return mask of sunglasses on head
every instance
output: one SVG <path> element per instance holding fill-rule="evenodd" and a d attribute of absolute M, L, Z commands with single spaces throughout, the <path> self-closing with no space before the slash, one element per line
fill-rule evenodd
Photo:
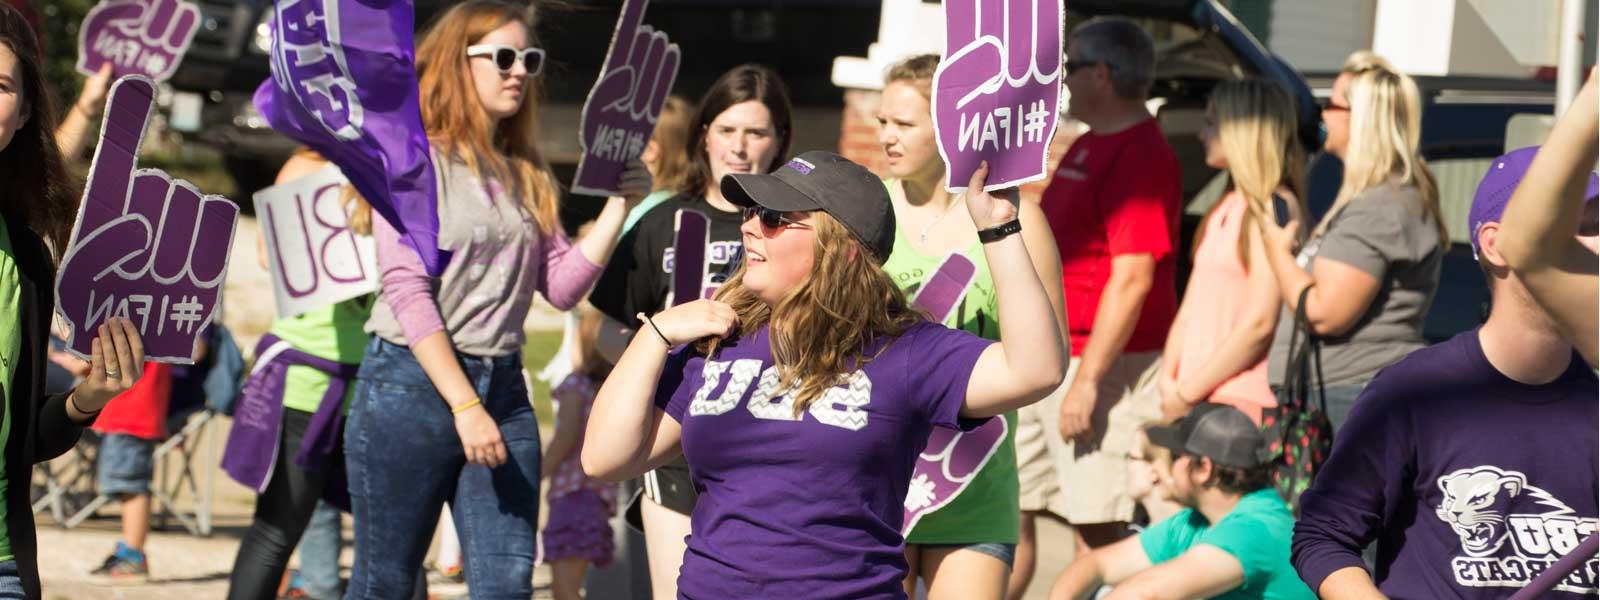
<path fill-rule="evenodd" d="M 1321 101 L 1320 106 L 1321 110 L 1327 112 L 1332 112 L 1349 111 L 1350 107 L 1349 106 L 1336 103 L 1333 98 L 1330 97 Z"/>
<path fill-rule="evenodd" d="M 763 227 L 770 230 L 779 229 L 785 227 L 791 227 L 809 230 L 810 226 L 790 218 L 780 211 L 758 206 L 744 207 L 743 214 L 745 221 L 756 218 Z"/>
<path fill-rule="evenodd" d="M 472 57 L 488 57 L 492 59 L 501 73 L 509 73 L 520 59 L 523 64 L 528 76 L 533 76 L 538 74 L 542 68 L 545 57 L 543 49 L 535 47 L 517 49 L 510 46 L 497 44 L 481 44 L 467 47 L 467 56 Z"/>

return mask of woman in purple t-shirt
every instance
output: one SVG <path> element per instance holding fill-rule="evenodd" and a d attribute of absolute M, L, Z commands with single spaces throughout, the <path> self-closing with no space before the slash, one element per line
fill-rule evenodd
<path fill-rule="evenodd" d="M 582 461 L 589 475 L 620 481 L 685 454 L 699 495 L 678 587 L 680 598 L 903 598 L 902 508 L 916 457 L 924 448 L 931 426 L 973 429 L 986 419 L 1037 401 L 1060 383 L 1066 360 L 1051 306 L 1018 231 L 1016 195 L 969 193 L 965 205 L 978 226 L 999 299 L 1002 342 L 992 342 L 932 323 L 913 310 L 880 265 L 893 247 L 895 222 L 885 187 L 869 171 L 835 154 L 810 151 L 771 174 L 735 174 L 720 181 L 724 196 L 744 208 L 745 261 L 713 300 L 687 303 L 648 317 L 640 313 L 641 328 L 599 393 L 588 427 Z M 980 190 L 988 169 L 982 168 L 971 178 L 971 188 Z"/>

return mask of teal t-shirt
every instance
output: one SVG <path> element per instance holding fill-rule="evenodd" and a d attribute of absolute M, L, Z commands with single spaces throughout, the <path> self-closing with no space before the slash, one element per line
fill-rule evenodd
<path fill-rule="evenodd" d="M 269 331 L 298 350 L 320 358 L 347 364 L 361 363 L 369 337 L 363 328 L 370 314 L 373 296 L 365 295 L 290 317 L 276 320 Z M 331 375 L 311 367 L 295 365 L 290 366 L 286 374 L 283 402 L 286 408 L 311 413 L 316 412 L 331 382 Z M 348 386 L 344 399 L 346 411 L 355 386 Z"/>
<path fill-rule="evenodd" d="M 1230 600 L 1313 600 L 1317 598 L 1299 577 L 1290 562 L 1290 549 L 1294 520 L 1287 506 L 1275 490 L 1266 488 L 1244 496 L 1230 513 L 1213 527 L 1198 510 L 1186 509 L 1150 527 L 1139 535 L 1139 540 L 1151 563 L 1158 564 L 1176 558 L 1197 544 L 1207 544 L 1218 548 L 1235 557 L 1242 566 L 1245 581 L 1240 587 L 1215 597 Z"/>
<path fill-rule="evenodd" d="M 0 315 L 7 316 L 0 324 L 0 408 L 0 446 L 0 490 L 5 489 L 10 469 L 5 465 L 3 450 L 7 445 L 12 427 L 11 402 L 12 387 L 21 349 L 21 325 L 15 317 L 21 314 L 21 280 L 12 245 L 3 217 L 0 217 Z M 0 562 L 14 559 L 6 524 L 6 504 L 0 501 Z"/>

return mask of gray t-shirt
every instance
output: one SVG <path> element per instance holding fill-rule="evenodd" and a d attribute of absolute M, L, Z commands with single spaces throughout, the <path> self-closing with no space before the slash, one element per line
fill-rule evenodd
<path fill-rule="evenodd" d="M 1385 367 L 1426 345 L 1422 333 L 1423 322 L 1438 286 L 1446 240 L 1441 240 L 1436 220 L 1426 209 L 1416 187 L 1387 184 L 1367 190 L 1354 198 L 1335 217 L 1323 234 L 1308 241 L 1297 260 L 1309 271 L 1316 260 L 1329 259 L 1350 265 L 1374 276 L 1380 282 L 1380 289 L 1356 324 L 1342 336 L 1322 338 L 1322 369 L 1325 386 L 1364 384 Z M 1286 307 L 1280 317 L 1269 356 L 1269 380 L 1274 387 L 1283 383 L 1294 315 Z"/>

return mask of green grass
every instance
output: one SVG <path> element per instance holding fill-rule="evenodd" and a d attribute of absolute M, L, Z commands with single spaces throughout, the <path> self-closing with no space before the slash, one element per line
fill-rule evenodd
<path fill-rule="evenodd" d="M 528 333 L 526 344 L 523 350 L 523 362 L 530 374 L 536 374 L 555 354 L 559 348 L 562 340 L 562 331 L 537 331 Z M 533 382 L 533 401 L 535 413 L 539 423 L 543 426 L 554 426 L 554 419 L 549 385 L 534 377 Z"/>

